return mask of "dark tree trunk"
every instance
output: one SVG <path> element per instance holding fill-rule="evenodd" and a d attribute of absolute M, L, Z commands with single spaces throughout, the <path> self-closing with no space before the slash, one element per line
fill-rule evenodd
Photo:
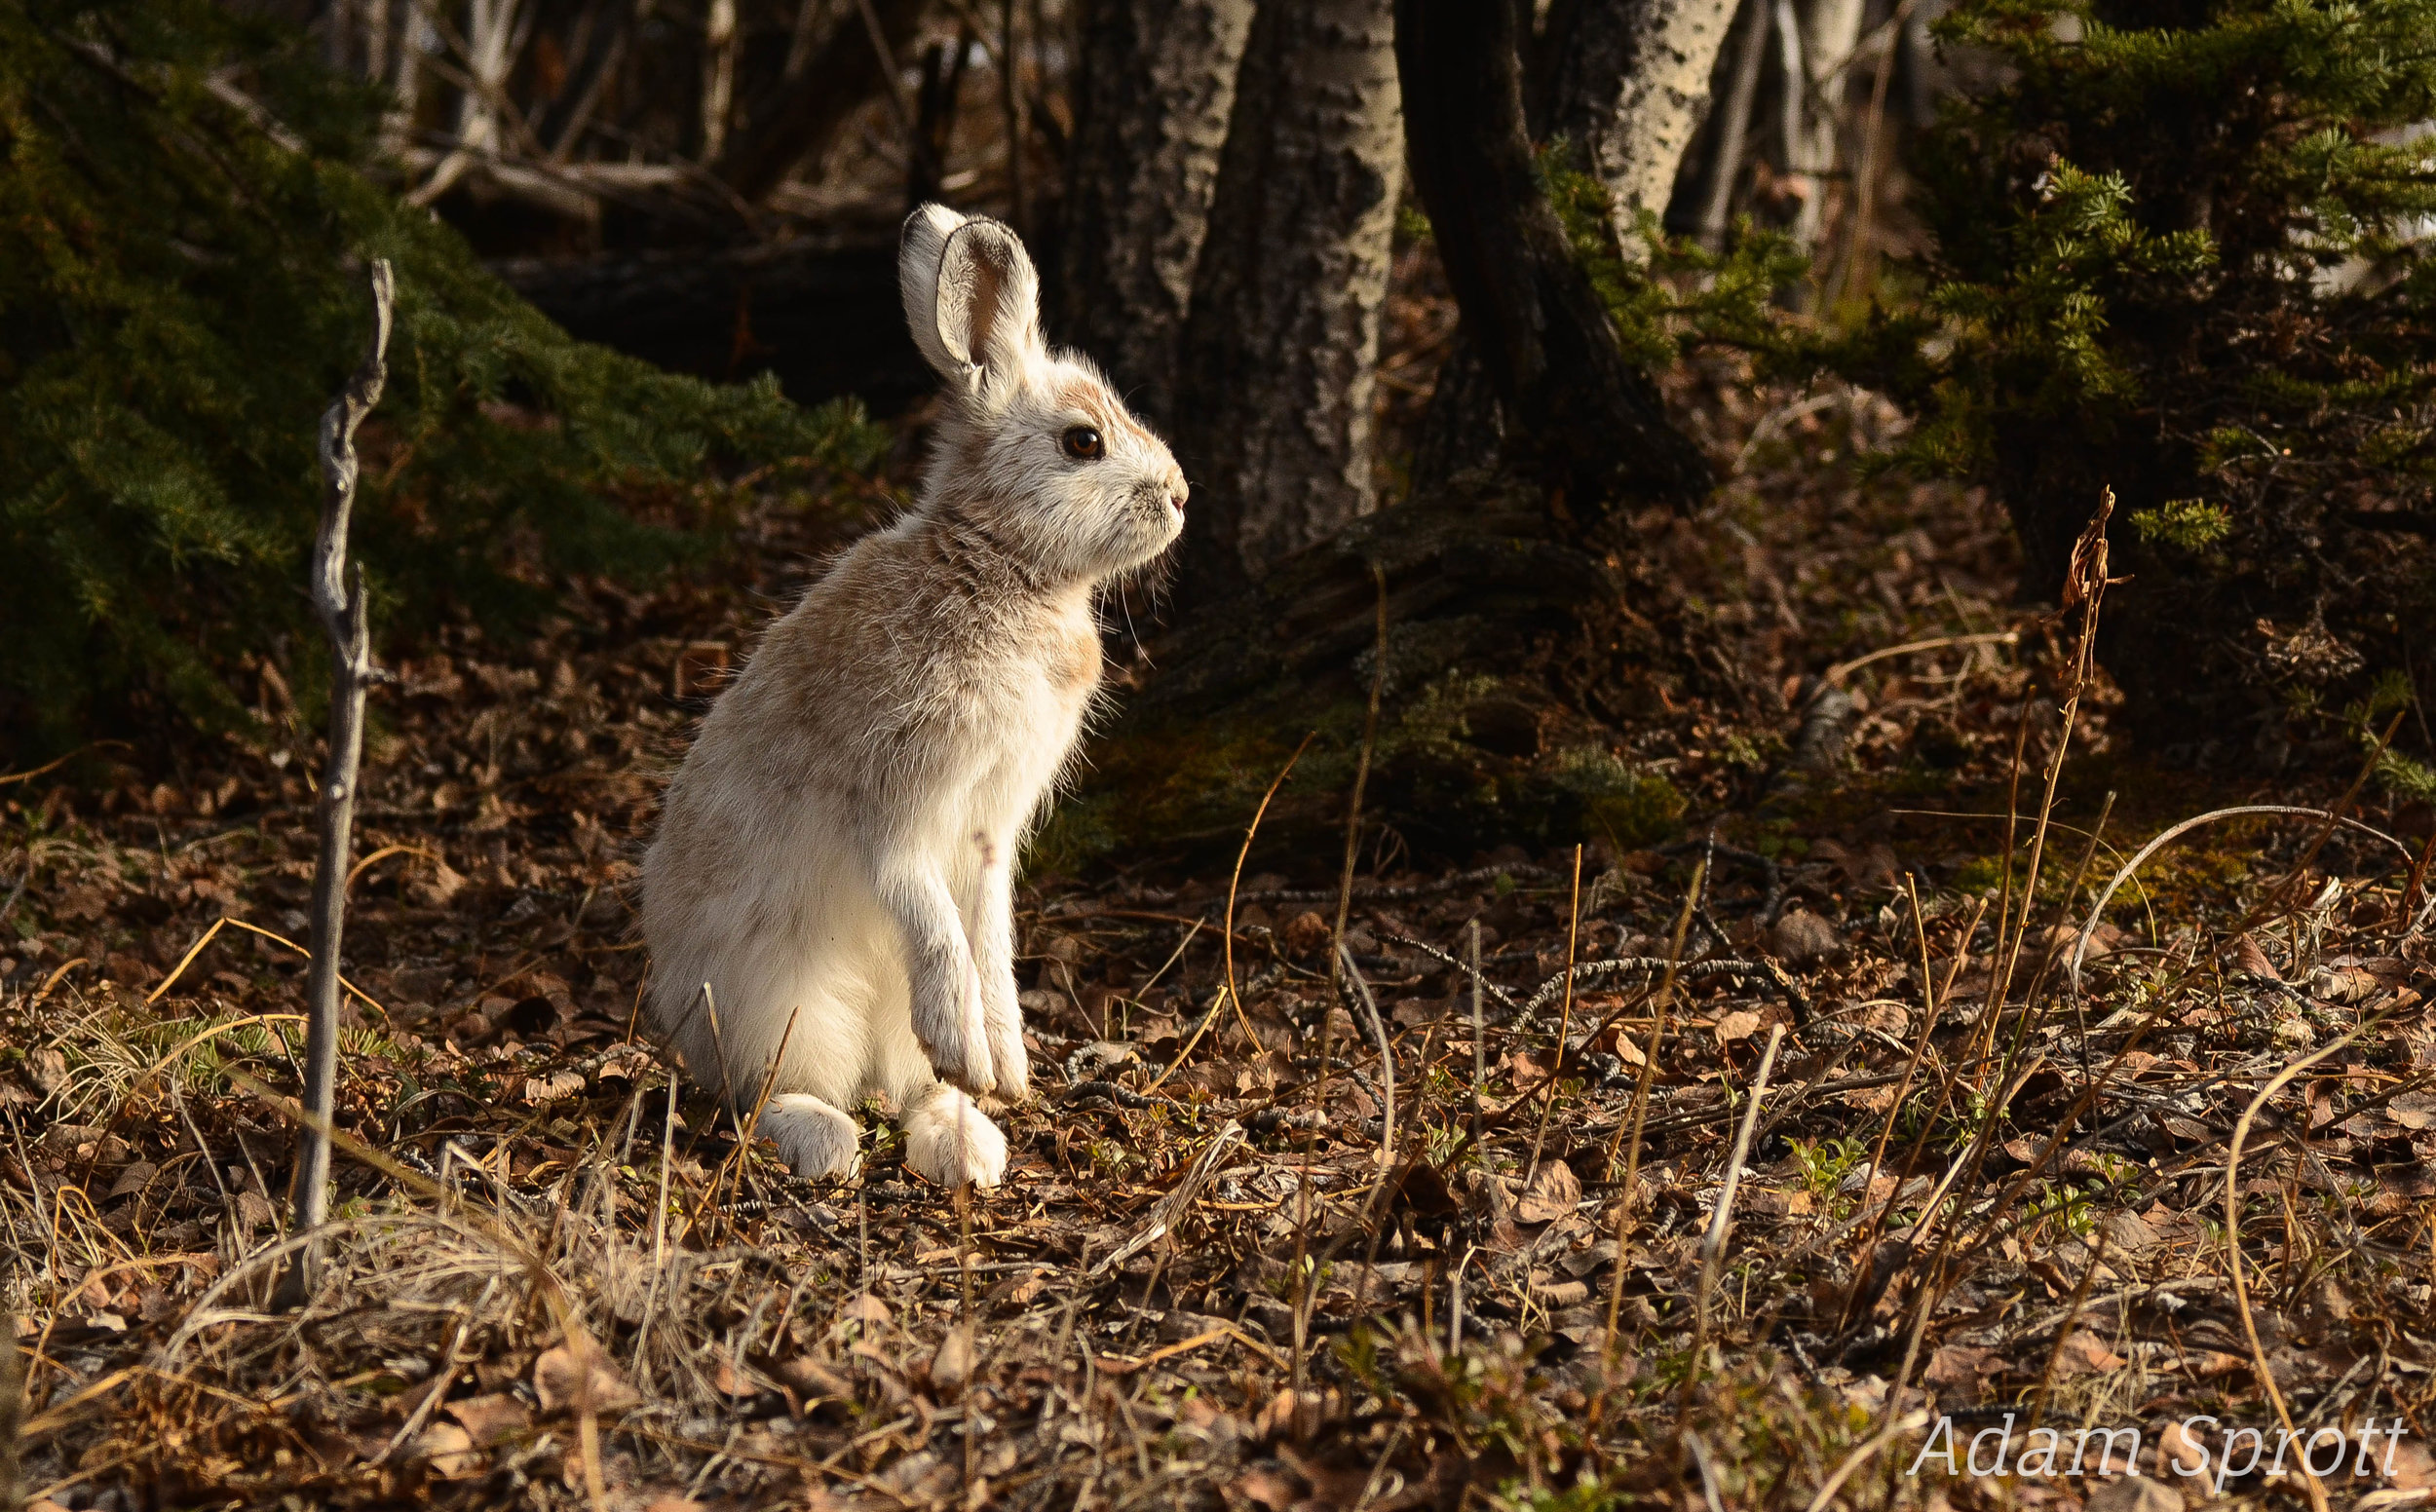
<path fill-rule="evenodd" d="M 1464 339 L 1497 401 L 1504 464 L 1552 489 L 1561 507 L 1586 521 L 1623 501 L 1686 504 L 1705 493 L 1711 481 L 1704 458 L 1667 419 L 1655 382 L 1625 359 L 1608 315 L 1570 251 L 1565 233 L 1540 186 L 1525 124 L 1517 16 L 1510 6 L 1465 0 L 1396 0 L 1395 51 L 1405 98 L 1409 163 L 1461 315 Z"/>
<path fill-rule="evenodd" d="M 856 5 L 850 3 L 803 57 L 788 57 L 775 83 L 754 92 L 712 170 L 742 200 L 758 203 L 779 187 L 798 164 L 821 154 L 854 112 L 877 93 L 896 87 L 883 70 L 879 51 Z M 931 8 L 929 0 L 871 0 L 881 35 L 894 62 L 906 62 Z"/>
<path fill-rule="evenodd" d="M 1067 165 L 1056 333 L 1102 364 L 1136 412 L 1162 429 L 1172 423 L 1176 360 L 1235 101 L 1237 75 L 1254 13 L 1254 0 L 1098 0 L 1087 17 L 1082 42 L 1081 74 L 1075 85 L 1076 131 Z"/>
<path fill-rule="evenodd" d="M 966 64 L 971 48 L 971 32 L 960 29 L 953 43 L 934 42 L 923 53 L 914 122 L 908 148 L 907 194 L 908 211 L 942 197 L 946 161 L 955 127 Z"/>
<path fill-rule="evenodd" d="M 1403 156 L 1389 0 L 1265 0 L 1253 21 L 1182 343 L 1175 428 L 1176 450 L 1194 488 L 1179 583 L 1185 601 L 1206 601 L 1242 588 L 1279 557 L 1321 539 L 1373 508 L 1373 374 Z"/>
<path fill-rule="evenodd" d="M 1279 732 L 1326 732 L 1264 824 L 1264 843 L 1344 824 L 1341 784 L 1351 781 L 1373 673 L 1383 673 L 1385 699 L 1370 774 L 1369 812 L 1421 848 L 1459 850 L 1491 838 L 1575 838 L 1594 831 L 1596 806 L 1638 780 L 1614 750 L 1613 722 L 1643 706 L 1652 675 L 1670 656 L 1663 631 L 1627 606 L 1624 502 L 1690 503 L 1708 487 L 1705 459 L 1666 419 L 1654 382 L 1628 363 L 1539 185 L 1525 129 L 1515 6 L 1501 0 L 1397 0 L 1395 44 L 1412 172 L 1427 204 L 1472 351 L 1441 374 L 1441 406 L 1459 423 L 1443 435 L 1426 425 L 1424 478 L 1393 508 L 1330 525 L 1320 513 L 1364 497 L 1342 442 L 1357 435 L 1333 397 L 1352 389 L 1338 363 L 1368 347 L 1373 313 L 1346 290 L 1344 236 L 1313 244 L 1324 216 L 1377 212 L 1343 180 L 1350 152 L 1330 167 L 1265 146 L 1320 105 L 1344 120 L 1346 84 L 1285 71 L 1268 50 L 1309 34 L 1352 35 L 1340 17 L 1264 8 L 1245 57 L 1237 112 L 1190 321 L 1179 454 L 1194 481 L 1199 592 L 1232 574 L 1237 592 L 1189 600 L 1184 617 L 1149 648 L 1156 675 L 1125 700 L 1123 735 L 1094 754 L 1095 776 L 1079 802 L 1117 835 L 1224 844 L 1283 756 Z M 1261 557 L 1261 522 L 1290 526 L 1312 544 Z"/>

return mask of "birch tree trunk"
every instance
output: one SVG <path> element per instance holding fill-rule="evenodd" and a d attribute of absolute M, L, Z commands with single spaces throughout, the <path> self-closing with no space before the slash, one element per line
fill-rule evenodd
<path fill-rule="evenodd" d="M 1808 0 L 1795 11 L 1789 0 L 1780 0 L 1779 15 L 1798 14 L 1799 59 L 1788 36 L 1786 94 L 1788 166 L 1808 189 L 1791 232 L 1804 246 L 1815 246 L 1825 227 L 1829 194 L 1841 157 L 1841 133 L 1852 56 L 1860 40 L 1865 0 Z"/>
<path fill-rule="evenodd" d="M 1177 357 L 1236 97 L 1237 71 L 1252 22 L 1255 0 L 1099 0 L 1090 13 L 1082 46 L 1082 73 L 1074 88 L 1077 119 L 1067 170 L 1056 331 L 1103 365 L 1136 411 L 1162 428 L 1171 421 Z"/>
<path fill-rule="evenodd" d="M 1628 256 L 1638 248 L 1637 225 L 1644 211 L 1663 216 L 1686 150 L 1709 110 L 1712 75 L 1736 13 L 1735 0 L 1561 0 L 1549 17 L 1546 54 L 1553 67 L 1547 86 L 1549 130 L 1572 140 L 1609 192 L 1615 228 Z"/>
<path fill-rule="evenodd" d="M 1175 425 L 1176 450 L 1193 489 L 1178 590 L 1188 602 L 1243 588 L 1281 556 L 1312 544 L 1374 508 L 1372 401 L 1381 307 L 1385 297 L 1404 148 L 1389 0 L 1263 0 L 1248 39 L 1181 348 Z"/>

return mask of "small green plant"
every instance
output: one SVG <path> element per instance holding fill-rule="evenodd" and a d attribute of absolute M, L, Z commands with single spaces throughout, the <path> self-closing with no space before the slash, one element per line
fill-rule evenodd
<path fill-rule="evenodd" d="M 1692 240 L 1667 238 L 1654 212 L 1644 212 L 1631 252 L 1618 243 L 1604 182 L 1578 167 L 1572 145 L 1560 138 L 1543 148 L 1537 159 L 1543 187 L 1565 230 L 1576 257 L 1613 320 L 1627 357 L 1647 369 L 1661 370 L 1703 348 L 1727 347 L 1768 354 L 1783 348 L 1787 333 L 1773 302 L 1779 291 L 1800 283 L 1809 272 L 1809 259 L 1790 237 L 1739 225 L 1723 250 L 1711 251 Z"/>
<path fill-rule="evenodd" d="M 2232 533 L 2233 523 L 2230 511 L 2200 498 L 2174 499 L 2150 509 L 2134 510 L 2130 522 L 2144 539 L 2173 546 L 2185 551 L 2196 553 L 2223 542 Z"/>
<path fill-rule="evenodd" d="M 1833 1196 L 1844 1180 L 1859 1166 L 1866 1156 L 1869 1146 L 1858 1137 L 1833 1137 L 1816 1141 L 1791 1141 L 1791 1153 L 1800 1170 L 1805 1189 L 1814 1196 L 1824 1199 Z"/>

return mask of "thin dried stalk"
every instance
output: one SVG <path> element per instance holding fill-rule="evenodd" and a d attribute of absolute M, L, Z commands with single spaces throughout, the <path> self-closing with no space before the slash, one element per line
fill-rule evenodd
<path fill-rule="evenodd" d="M 312 899 L 312 952 L 307 983 L 308 1024 L 302 1110 L 289 1200 L 296 1230 L 309 1233 L 327 1220 L 331 1123 L 337 1074 L 340 950 L 365 698 L 374 676 L 369 650 L 367 607 L 362 566 L 348 563 L 348 536 L 360 470 L 354 436 L 382 396 L 395 292 L 394 276 L 387 260 L 374 260 L 368 271 L 374 328 L 364 359 L 322 420 L 319 450 L 325 487 L 311 577 L 313 600 L 332 645 L 330 729 L 319 803 L 320 845 Z M 309 1243 L 300 1250 L 277 1289 L 274 1304 L 284 1310 L 300 1306 L 315 1287 L 319 1245 Z"/>

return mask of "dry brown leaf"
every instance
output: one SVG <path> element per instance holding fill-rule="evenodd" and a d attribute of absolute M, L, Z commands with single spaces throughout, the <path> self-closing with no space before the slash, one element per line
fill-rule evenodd
<path fill-rule="evenodd" d="M 2251 977 L 2269 982 L 2281 982 L 2283 978 L 2257 941 L 2245 932 L 2235 940 L 2232 949 L 2232 957 L 2236 970 Z"/>
<path fill-rule="evenodd" d="M 1983 1379 L 2003 1370 L 2004 1363 L 1994 1350 L 1948 1344 L 1935 1350 L 1922 1378 L 1924 1385 L 1975 1395 Z"/>
<path fill-rule="evenodd" d="M 933 1388 L 949 1399 L 960 1394 L 973 1370 L 973 1346 L 969 1328 L 951 1327 L 933 1354 L 929 1367 L 930 1380 Z"/>
<path fill-rule="evenodd" d="M 1533 1090 L 1549 1078 L 1549 1056 L 1542 1052 L 1518 1050 L 1509 1053 L 1501 1064 L 1510 1079 L 1511 1086 L 1518 1095 Z"/>
<path fill-rule="evenodd" d="M 2124 1211 L 2110 1214 L 2101 1219 L 2098 1226 L 2110 1252 L 2118 1252 L 2136 1256 L 2154 1248 L 2160 1241 L 2160 1235 L 2137 1214 Z"/>
<path fill-rule="evenodd" d="M 824 1399 L 852 1401 L 855 1394 L 852 1382 L 828 1365 L 813 1356 L 805 1354 L 777 1365 L 774 1373 L 778 1380 L 806 1399 Z"/>
<path fill-rule="evenodd" d="M 1835 927 L 1821 917 L 1805 909 L 1797 908 L 1787 911 L 1779 918 L 1771 934 L 1774 952 L 1791 965 L 1808 966 L 1831 960 L 1844 953 L 1845 943 Z"/>
<path fill-rule="evenodd" d="M 583 1073 L 571 1070 L 563 1070 L 543 1077 L 528 1077 L 523 1083 L 522 1091 L 524 1102 L 534 1105 L 546 1104 L 567 1098 L 583 1091 L 586 1083 Z"/>
<path fill-rule="evenodd" d="M 563 1408 L 574 1412 L 599 1414 L 633 1406 L 639 1399 L 613 1360 L 589 1340 L 578 1340 L 543 1352 L 534 1362 L 532 1377 L 535 1393 L 545 1411 L 555 1412 Z"/>
<path fill-rule="evenodd" d="M 1544 1223 L 1573 1214 L 1580 1201 L 1580 1185 L 1571 1167 L 1561 1160 L 1550 1159 L 1543 1162 L 1517 1202 L 1514 1217 L 1519 1223 L 1532 1224 Z"/>
<path fill-rule="evenodd" d="M 2404 1439 L 2387 1444 L 2388 1453 L 2378 1456 L 2379 1469 L 2390 1463 L 2389 1481 L 2397 1489 L 2411 1491 L 2436 1489 L 2436 1455 L 2424 1442 L 2417 1439 Z"/>
<path fill-rule="evenodd" d="M 2056 1374 L 2062 1380 L 2122 1369 L 2125 1362 L 2094 1334 L 2082 1330 L 2074 1332 L 2064 1342 L 2056 1361 Z"/>
<path fill-rule="evenodd" d="M 1720 1043 L 1729 1043 L 1751 1038 L 1759 1032 L 1762 1020 L 1756 1012 L 1745 1010 L 1732 1010 L 1720 1017 L 1715 1027 L 1715 1037 Z"/>
<path fill-rule="evenodd" d="M 411 1452 L 412 1457 L 426 1461 L 433 1472 L 443 1477 L 453 1477 L 468 1473 L 480 1463 L 480 1456 L 475 1452 L 474 1439 L 465 1428 L 455 1423 L 441 1422 L 428 1425 L 415 1437 Z"/>
<path fill-rule="evenodd" d="M 502 1392 L 476 1396 L 444 1404 L 442 1411 L 457 1421 L 477 1448 L 488 1448 L 529 1427 L 532 1419 L 530 1410 L 512 1394 Z"/>
<path fill-rule="evenodd" d="M 2185 1501 L 2180 1492 L 2158 1479 L 2134 1473 L 2103 1483 L 2091 1491 L 2085 1504 L 2086 1512 L 2185 1512 Z"/>
<path fill-rule="evenodd" d="M 1288 950 L 1298 956 L 1310 956 L 1326 946 L 1332 934 L 1328 922 L 1315 911 L 1307 910 L 1289 919 L 1279 932 Z"/>

